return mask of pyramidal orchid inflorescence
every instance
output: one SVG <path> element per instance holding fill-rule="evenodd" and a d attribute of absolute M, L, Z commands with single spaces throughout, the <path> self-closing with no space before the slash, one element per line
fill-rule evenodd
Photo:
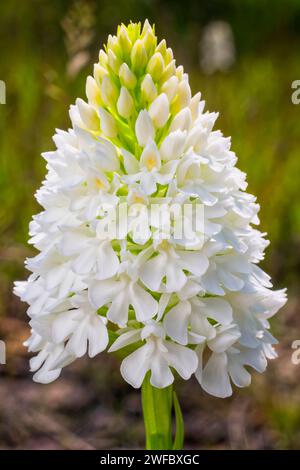
<path fill-rule="evenodd" d="M 125 348 L 120 374 L 132 387 L 140 387 L 149 371 L 152 387 L 165 388 L 173 382 L 175 370 L 186 381 L 193 373 L 205 391 L 220 398 L 232 395 L 232 383 L 243 388 L 251 383 L 250 368 L 263 373 L 268 360 L 276 356 L 273 346 L 276 341 L 269 331 L 269 320 L 285 302 L 285 291 L 272 291 L 270 277 L 258 267 L 268 243 L 257 229 L 259 207 L 254 197 L 246 192 L 245 174 L 236 168 L 237 157 L 230 149 L 230 140 L 213 128 L 218 114 L 205 111 L 200 92 L 192 96 L 187 73 L 174 60 L 173 53 L 164 40 L 158 43 L 153 29 L 147 20 L 142 27 L 140 23 L 119 26 L 116 37 L 111 35 L 86 83 L 87 102 L 79 98 L 69 111 L 73 127 L 66 132 L 58 130 L 54 137 L 57 149 L 43 155 L 47 163 L 47 177 L 35 196 L 44 210 L 34 217 L 30 225 L 30 241 L 40 252 L 25 262 L 31 274 L 26 282 L 16 282 L 15 291 L 29 306 L 28 312 L 32 332 L 27 344 L 29 351 L 37 354 L 29 362 L 36 382 L 48 383 L 58 378 L 63 367 L 86 354 L 92 357 L 107 349 L 111 352 Z M 178 226 L 186 228 L 178 235 Z"/>

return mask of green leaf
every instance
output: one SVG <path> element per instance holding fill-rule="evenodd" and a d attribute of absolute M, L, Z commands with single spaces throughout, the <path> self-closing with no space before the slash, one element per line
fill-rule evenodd
<path fill-rule="evenodd" d="M 146 438 L 146 450 L 168 450 L 172 449 L 172 422 L 171 418 L 172 402 L 172 385 L 163 389 L 160 389 L 152 386 L 150 382 L 150 372 L 148 372 L 144 380 L 142 387 L 142 404 L 144 419 Z"/>
<path fill-rule="evenodd" d="M 180 450 L 183 448 L 184 436 L 184 423 L 182 414 L 179 402 L 177 397 L 176 392 L 173 392 L 173 401 L 175 413 L 176 424 L 176 428 L 175 437 L 173 445 L 173 450 Z"/>

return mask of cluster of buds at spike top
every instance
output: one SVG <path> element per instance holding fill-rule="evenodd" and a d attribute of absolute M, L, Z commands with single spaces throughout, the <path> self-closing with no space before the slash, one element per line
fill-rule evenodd
<path fill-rule="evenodd" d="M 89 76 L 87 80 L 86 89 L 88 100 L 88 105 L 81 100 L 77 99 L 77 105 L 82 123 L 86 128 L 97 132 L 101 131 L 102 135 L 112 140 L 116 145 L 125 147 L 138 155 L 139 149 L 135 147 L 134 130 L 134 125 L 141 110 L 147 110 L 153 122 L 155 134 L 161 133 L 171 116 L 185 109 L 185 118 L 178 125 L 178 129 L 184 130 L 196 116 L 200 97 L 199 93 L 192 98 L 187 76 L 183 71 L 183 66 L 177 67 L 171 49 L 167 47 L 164 39 L 158 45 L 154 30 L 146 20 L 143 27 L 139 24 L 131 24 L 127 27 L 120 25 L 116 36 L 109 36 L 105 51 L 101 50 L 99 56 L 99 63 L 95 64 L 93 77 Z M 191 120 L 186 114 L 191 114 Z"/>
<path fill-rule="evenodd" d="M 126 356 L 121 365 L 121 374 L 128 383 L 140 387 L 149 369 L 152 386 L 163 388 L 173 383 L 175 370 L 184 380 L 194 374 L 204 390 L 216 396 L 225 397 L 232 393 L 232 383 L 239 387 L 247 386 L 251 379 L 249 367 L 263 373 L 268 359 L 275 356 L 273 345 L 276 341 L 269 331 L 269 319 L 285 302 L 285 291 L 273 291 L 269 276 L 258 267 L 268 243 L 256 228 L 259 207 L 254 197 L 246 192 L 245 175 L 235 167 L 237 157 L 230 149 L 230 140 L 213 129 L 217 114 L 205 111 L 199 93 L 192 96 L 187 73 L 175 63 L 172 52 L 164 40 L 158 43 L 153 29 L 147 20 L 142 27 L 139 23 L 119 26 L 116 36 L 110 36 L 94 67 L 94 74 L 86 79 L 87 103 L 79 98 L 69 111 L 73 126 L 68 132 L 58 131 L 54 137 L 57 150 L 43 154 L 47 162 L 48 175 L 36 197 L 44 210 L 33 218 L 30 227 L 31 242 L 41 253 L 25 262 L 32 273 L 27 281 L 16 283 L 15 293 L 29 304 L 28 312 L 32 334 L 27 343 L 29 350 L 38 354 L 31 361 L 35 381 L 46 383 L 56 379 L 64 366 L 87 353 L 92 357 L 109 347 L 110 352 L 123 349 Z M 107 229 L 113 222 L 121 229 L 122 237 Z M 164 203 L 162 218 L 152 207 Z M 183 231 L 176 237 L 178 225 L 188 227 L 188 235 Z M 125 202 L 130 208 L 126 216 L 119 210 Z M 194 224 L 194 216 L 204 218 L 201 224 Z M 185 205 L 192 209 L 186 212 L 177 209 Z"/>

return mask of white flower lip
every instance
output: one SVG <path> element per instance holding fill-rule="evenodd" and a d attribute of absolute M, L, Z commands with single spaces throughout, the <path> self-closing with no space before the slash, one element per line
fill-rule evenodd
<path fill-rule="evenodd" d="M 29 361 L 35 382 L 48 383 L 58 378 L 63 367 L 86 354 L 91 358 L 104 351 L 113 352 L 123 348 L 128 353 L 121 365 L 121 376 L 134 387 L 140 387 L 147 372 L 154 387 L 163 388 L 171 384 L 177 375 L 187 381 L 194 373 L 200 385 L 207 393 L 224 398 L 232 394 L 232 386 L 245 387 L 251 383 L 251 368 L 261 373 L 266 369 L 267 361 L 275 357 L 275 340 L 269 331 L 269 320 L 286 302 L 285 290 L 273 291 L 270 277 L 258 267 L 268 243 L 257 227 L 259 206 L 252 195 L 246 193 L 246 177 L 236 166 L 237 158 L 230 148 L 230 139 L 213 129 L 218 114 L 205 111 L 200 92 L 192 96 L 188 76 L 175 60 L 164 40 L 158 43 L 154 30 L 147 20 L 142 28 L 140 23 L 119 26 L 117 36 L 109 35 L 106 49 L 99 52 L 99 60 L 86 84 L 87 102 L 79 97 L 70 109 L 72 129 L 56 132 L 54 139 L 57 150 L 43 154 L 47 164 L 47 177 L 35 196 L 43 209 L 30 223 L 30 241 L 40 253 L 25 262 L 31 273 L 27 281 L 15 283 L 14 293 L 29 305 L 31 335 L 25 345 L 36 355 Z M 110 344 L 109 337 L 112 332 L 118 337 Z"/>

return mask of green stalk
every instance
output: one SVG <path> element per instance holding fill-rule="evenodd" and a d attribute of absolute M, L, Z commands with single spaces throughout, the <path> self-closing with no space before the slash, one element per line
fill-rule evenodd
<path fill-rule="evenodd" d="M 150 372 L 148 372 L 144 380 L 142 387 L 142 405 L 145 429 L 146 441 L 146 450 L 164 450 L 181 449 L 183 445 L 183 421 L 179 403 L 172 385 L 163 389 L 153 387 L 150 382 Z M 172 411 L 173 403 L 176 417 L 176 432 L 174 444 L 172 442 Z"/>

